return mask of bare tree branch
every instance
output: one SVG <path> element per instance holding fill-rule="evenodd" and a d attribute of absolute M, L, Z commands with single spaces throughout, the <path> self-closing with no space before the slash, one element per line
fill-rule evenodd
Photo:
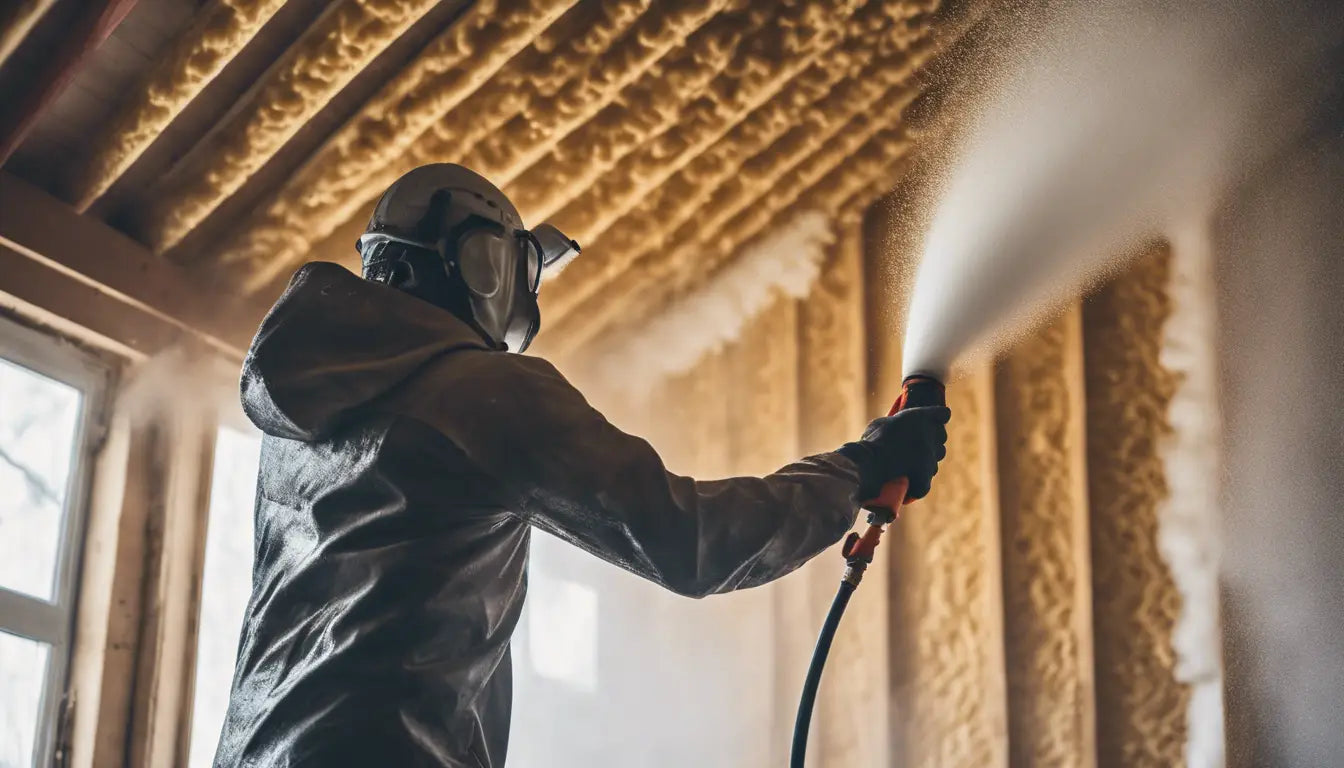
<path fill-rule="evenodd" d="M 0 445 L 0 460 L 11 466 L 23 475 L 31 494 L 42 500 L 49 501 L 59 509 L 63 504 L 61 495 L 51 488 L 38 473 L 9 454 L 4 448 Z"/>

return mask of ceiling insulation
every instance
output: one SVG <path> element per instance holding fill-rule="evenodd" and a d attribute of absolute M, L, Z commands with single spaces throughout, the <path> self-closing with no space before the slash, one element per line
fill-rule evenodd
<path fill-rule="evenodd" d="M 158 191 L 142 216 L 139 233 L 156 252 L 163 252 L 178 242 L 285 144 L 308 120 L 438 0 L 340 0 L 332 5 L 267 74 L 262 81 L 208 140 L 212 142 L 211 161 L 199 175 Z M 453 24 L 454 31 L 492 29 L 501 25 L 494 15 L 482 12 L 485 4 Z M 464 35 L 453 35 L 455 44 L 441 46 L 442 54 L 456 61 L 467 58 L 473 51 L 456 40 Z M 516 31 L 515 40 L 545 25 L 550 16 L 537 17 L 535 25 Z M 508 56 L 507 41 L 486 37 L 487 41 L 502 46 L 497 56 Z"/>
<path fill-rule="evenodd" d="M 94 147 L 93 158 L 74 182 L 70 195 L 76 208 L 84 211 L 116 181 L 167 126 L 244 47 L 286 0 L 234 0 L 213 4 L 203 11 L 191 28 L 174 43 L 171 50 L 161 57 L 140 88 L 128 96 L 113 119 L 91 142 Z"/>
<path fill-rule="evenodd" d="M 59 136 L 86 136 L 85 163 L 52 157 L 50 178 L 43 178 L 41 148 L 64 146 L 50 135 L 37 137 L 21 168 L 25 178 L 130 234 L 156 252 L 247 298 L 266 302 L 305 259 L 352 261 L 352 244 L 377 196 L 401 173 L 426 162 L 461 162 L 487 175 L 511 195 L 530 224 L 549 219 L 584 244 L 584 256 L 543 290 L 544 350 L 568 355 L 612 327 L 661 317 L 686 296 L 701 295 L 765 234 L 785 228 L 801 214 L 853 218 L 895 183 L 934 120 L 911 121 L 928 90 L 930 66 L 989 5 L 990 0 L 483 0 L 448 7 L 429 0 L 341 0 L 303 12 L 294 0 L 154 0 L 195 16 L 146 59 L 132 85 L 110 95 L 95 72 L 78 72 L 54 113 L 71 116 Z M 0 37 L 22 41 L 33 24 L 15 15 Z M 111 112 L 72 108 L 93 95 L 117 103 Z M 128 24 L 152 24 L 149 11 L 129 16 Z M 37 67 L 31 54 L 10 64 Z M 82 113 L 104 117 L 77 125 Z"/>
<path fill-rule="evenodd" d="M 249 287 L 265 287 L 278 271 L 288 270 L 301 260 L 311 245 L 354 215 L 366 214 L 379 194 L 404 172 L 429 162 L 462 162 L 504 186 L 509 169 L 501 159 L 548 146 L 558 128 L 577 128 L 589 115 L 577 107 L 604 104 L 678 42 L 696 21 L 713 14 L 716 4 L 681 3 L 673 14 L 641 17 L 634 25 L 630 13 L 615 13 L 563 40 L 573 43 L 557 45 L 548 37 L 488 80 L 472 73 L 448 70 L 443 82 L 456 84 L 459 91 L 475 94 L 456 110 L 457 103 L 440 104 L 422 89 L 404 88 L 404 107 L 380 110 L 364 124 L 347 125 L 222 251 L 226 258 L 253 264 Z M 535 93 L 537 72 L 571 72 L 555 94 Z M 472 153 L 487 140 L 495 147 L 493 167 L 486 167 L 484 152 Z M 476 49 L 478 41 L 466 41 L 459 49 Z M 481 57 L 466 59 L 478 69 Z M 611 45 L 616 30 L 626 33 Z M 497 45 L 484 47 L 494 57 Z M 627 0 L 629 7 L 648 3 Z"/>

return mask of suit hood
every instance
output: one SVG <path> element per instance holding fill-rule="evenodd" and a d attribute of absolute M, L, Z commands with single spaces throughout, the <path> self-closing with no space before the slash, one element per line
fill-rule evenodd
<path fill-rule="evenodd" d="M 434 357 L 466 349 L 491 349 L 475 330 L 446 310 L 382 284 L 369 282 L 334 263 L 312 262 L 300 268 L 261 325 L 244 360 L 241 379 L 242 406 L 249 419 L 266 434 L 309 442 L 323 439 L 340 424 L 342 417 L 398 386 Z"/>

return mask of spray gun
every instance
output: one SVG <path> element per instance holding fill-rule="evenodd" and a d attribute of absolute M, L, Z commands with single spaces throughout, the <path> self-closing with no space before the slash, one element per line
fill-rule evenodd
<path fill-rule="evenodd" d="M 804 768 L 807 737 L 821 675 L 840 620 L 851 596 L 858 586 L 873 557 L 885 528 L 897 519 L 900 507 L 913 501 L 907 497 L 909 482 L 908 478 L 899 478 L 884 485 L 876 498 L 863 502 L 861 506 L 867 513 L 867 529 L 861 534 L 851 532 L 845 541 L 842 551 L 846 566 L 839 588 L 823 624 L 807 673 L 795 722 L 790 762 L 791 768 Z M 888 414 L 890 416 L 907 407 L 945 406 L 945 387 L 939 380 L 925 374 L 913 374 L 904 379 L 901 392 Z"/>

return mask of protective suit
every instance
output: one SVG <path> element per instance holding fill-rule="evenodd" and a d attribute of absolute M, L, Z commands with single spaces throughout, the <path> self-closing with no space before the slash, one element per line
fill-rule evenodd
<path fill-rule="evenodd" d="M 703 482 L 669 473 L 650 445 L 611 426 L 548 362 L 501 351 L 455 314 L 380 283 L 366 281 L 331 263 L 304 265 L 264 321 L 245 360 L 241 390 L 247 416 L 265 433 L 257 493 L 255 571 L 227 717 L 215 766 L 443 766 L 485 768 L 503 765 L 510 712 L 509 641 L 524 600 L 530 525 L 538 527 L 678 593 L 696 597 L 763 584 L 784 575 L 839 540 L 854 524 L 857 463 L 836 452 L 803 459 L 768 476 Z"/>

